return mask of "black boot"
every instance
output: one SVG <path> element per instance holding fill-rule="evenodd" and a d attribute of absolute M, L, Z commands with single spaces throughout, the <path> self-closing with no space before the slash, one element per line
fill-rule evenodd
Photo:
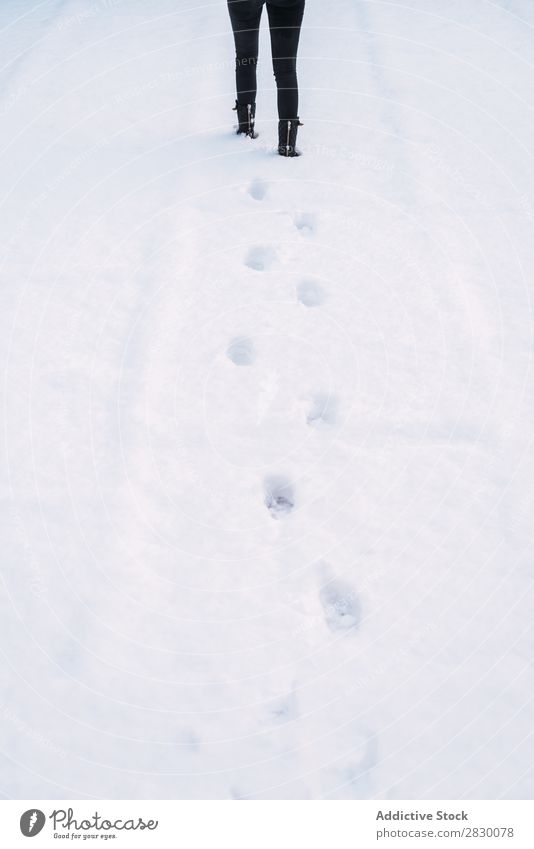
<path fill-rule="evenodd" d="M 233 111 L 237 111 L 238 125 L 237 130 L 237 134 L 244 134 L 253 139 L 258 138 L 254 128 L 256 107 L 255 103 L 249 104 L 239 104 L 237 100 Z"/>
<path fill-rule="evenodd" d="M 290 157 L 295 157 L 301 155 L 296 147 L 296 143 L 298 127 L 303 125 L 298 118 L 290 120 L 279 120 L 279 135 L 278 152 L 281 156 Z"/>

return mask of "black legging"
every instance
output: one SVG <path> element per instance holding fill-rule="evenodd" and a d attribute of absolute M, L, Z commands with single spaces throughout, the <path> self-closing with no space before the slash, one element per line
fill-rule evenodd
<path fill-rule="evenodd" d="M 289 4 L 281 0 L 266 0 L 271 40 L 273 67 L 278 93 L 278 110 L 280 119 L 293 119 L 298 117 L 298 88 L 296 66 L 296 61 L 300 30 L 304 12 L 305 0 L 289 0 Z M 257 90 L 256 69 L 258 54 L 260 20 L 265 0 L 228 0 L 228 6 L 233 29 L 236 49 L 236 77 L 237 99 L 239 104 L 255 103 Z"/>

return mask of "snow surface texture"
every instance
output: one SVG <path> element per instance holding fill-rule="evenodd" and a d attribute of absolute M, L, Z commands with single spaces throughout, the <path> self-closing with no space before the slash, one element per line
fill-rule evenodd
<path fill-rule="evenodd" d="M 233 134 L 233 47 L 224 0 L 204 4 L 190 0 L 6 0 L 0 4 L 2 140 L 0 339 L 3 386 L 0 794 L 21 798 L 531 798 L 534 792 L 532 587 L 533 427 L 534 421 L 532 287 L 534 276 L 534 9 L 531 0 L 308 1 L 301 46 L 301 160 L 277 157 L 275 99 L 266 29 L 262 32 L 257 142 Z"/>

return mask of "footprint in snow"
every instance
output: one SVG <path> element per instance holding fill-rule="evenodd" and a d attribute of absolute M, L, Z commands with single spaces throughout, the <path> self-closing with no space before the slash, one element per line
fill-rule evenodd
<path fill-rule="evenodd" d="M 334 395 L 325 393 L 318 393 L 312 398 L 312 402 L 307 415 L 307 422 L 308 426 L 320 429 L 335 426 L 337 419 L 337 411 L 338 403 L 337 399 Z"/>
<path fill-rule="evenodd" d="M 265 198 L 267 191 L 267 185 L 264 181 L 259 178 L 255 178 L 251 183 L 248 190 L 249 195 L 256 201 L 261 201 Z"/>
<path fill-rule="evenodd" d="M 237 337 L 232 340 L 227 350 L 226 355 L 235 365 L 242 366 L 252 365 L 255 360 L 255 351 L 253 341 L 246 337 Z"/>
<path fill-rule="evenodd" d="M 233 800 L 244 800 L 251 797 L 249 797 L 243 793 L 242 793 L 240 789 L 236 787 L 231 787 L 229 793 L 230 791 L 230 798 Z"/>
<path fill-rule="evenodd" d="M 280 476 L 271 476 L 266 479 L 264 483 L 264 498 L 265 504 L 270 513 L 272 518 L 277 520 L 286 516 L 294 509 L 295 503 L 295 499 L 293 486 L 287 478 Z"/>
<path fill-rule="evenodd" d="M 350 761 L 344 767 L 332 769 L 332 776 L 334 787 L 334 793 L 327 793 L 326 797 L 332 796 L 336 798 L 346 798 L 348 791 L 354 799 L 368 798 L 373 792 L 373 774 L 379 762 L 379 742 L 378 735 L 374 732 L 366 732 L 360 762 Z"/>
<path fill-rule="evenodd" d="M 337 579 L 333 579 L 324 584 L 319 593 L 319 597 L 323 610 L 325 621 L 329 629 L 333 632 L 345 632 L 354 630 L 360 625 L 361 613 L 359 598 L 351 585 Z"/>
<path fill-rule="evenodd" d="M 177 736 L 176 744 L 183 750 L 191 753 L 195 753 L 199 751 L 201 747 L 200 740 L 196 733 L 190 729 L 181 731 L 183 732 Z"/>
<path fill-rule="evenodd" d="M 309 279 L 300 281 L 297 287 L 297 298 L 300 303 L 309 308 L 320 306 L 326 301 L 326 295 L 320 284 L 313 280 Z"/>
<path fill-rule="evenodd" d="M 300 213 L 295 217 L 294 222 L 296 228 L 304 235 L 312 235 L 316 229 L 316 218 L 314 214 L 308 213 Z"/>
<path fill-rule="evenodd" d="M 251 269 L 257 271 L 264 271 L 271 267 L 276 259 L 276 255 L 274 249 L 268 246 L 257 246 L 250 249 L 244 264 Z"/>
<path fill-rule="evenodd" d="M 268 717 L 271 722 L 277 724 L 282 724 L 294 720 L 297 716 L 297 710 L 296 697 L 293 691 L 284 698 L 281 698 L 272 702 L 268 708 Z"/>

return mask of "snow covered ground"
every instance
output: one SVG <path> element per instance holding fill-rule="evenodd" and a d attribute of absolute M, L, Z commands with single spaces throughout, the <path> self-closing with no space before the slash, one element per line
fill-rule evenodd
<path fill-rule="evenodd" d="M 263 31 L 256 143 L 233 135 L 233 47 L 224 0 L 4 0 L 0 5 L 1 223 L 0 348 L 2 374 L 0 794 L 17 798 L 531 798 L 534 791 L 532 579 L 533 452 L 534 98 L 534 11 L 531 0 L 342 0 L 338 3 L 309 0 L 301 44 L 301 160 L 275 156 L 275 102 L 267 35 Z"/>

